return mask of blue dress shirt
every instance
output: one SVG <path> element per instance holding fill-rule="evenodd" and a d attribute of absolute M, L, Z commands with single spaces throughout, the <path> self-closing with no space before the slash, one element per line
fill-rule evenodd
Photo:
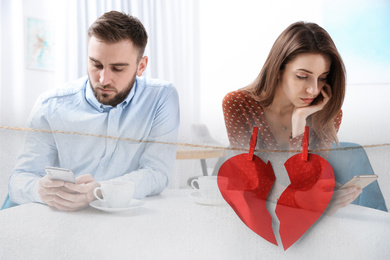
<path fill-rule="evenodd" d="M 71 83 L 65 89 L 54 89 L 40 96 L 34 107 L 29 120 L 29 128 L 45 131 L 28 131 L 24 150 L 18 159 L 17 164 L 10 177 L 9 184 L 9 194 L 12 201 L 20 204 L 31 202 L 42 202 L 38 190 L 39 179 L 45 175 L 45 166 L 53 166 L 71 169 L 76 177 L 85 174 L 92 174 L 96 181 L 116 179 L 135 181 L 136 185 L 134 197 L 139 198 L 160 193 L 168 185 L 176 155 L 176 146 L 179 123 L 179 104 L 177 91 L 171 83 L 142 77 L 137 77 L 133 87 L 127 98 L 115 107 L 100 104 L 95 97 L 90 86 L 88 76 Z"/>

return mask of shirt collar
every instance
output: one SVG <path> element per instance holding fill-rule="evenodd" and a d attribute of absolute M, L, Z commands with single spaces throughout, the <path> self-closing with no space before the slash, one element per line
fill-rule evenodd
<path fill-rule="evenodd" d="M 85 94 L 87 102 L 93 107 L 101 113 L 106 112 L 112 109 L 113 107 L 109 105 L 104 105 L 99 102 L 96 98 L 92 90 L 89 79 L 88 79 L 85 84 Z M 123 110 L 130 103 L 135 93 L 137 87 L 137 83 L 138 77 L 136 77 L 136 80 L 129 94 L 124 101 L 117 105 L 117 107 L 121 107 Z"/>

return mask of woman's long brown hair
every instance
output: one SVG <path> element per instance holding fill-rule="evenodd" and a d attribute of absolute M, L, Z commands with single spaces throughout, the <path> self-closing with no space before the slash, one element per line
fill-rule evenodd
<path fill-rule="evenodd" d="M 334 124 L 334 120 L 341 109 L 345 95 L 346 75 L 344 64 L 330 35 L 322 28 L 314 23 L 296 22 L 285 29 L 275 42 L 260 73 L 253 83 L 245 88 L 262 106 L 266 107 L 270 105 L 274 98 L 279 76 L 285 67 L 287 63 L 291 62 L 297 55 L 304 53 L 318 53 L 328 55 L 331 59 L 331 63 L 330 72 L 327 78 L 327 83 L 331 86 L 332 92 L 332 97 L 322 110 L 315 113 L 309 119 L 312 123 L 312 128 L 319 139 L 329 139 L 338 142 L 336 130 Z"/>

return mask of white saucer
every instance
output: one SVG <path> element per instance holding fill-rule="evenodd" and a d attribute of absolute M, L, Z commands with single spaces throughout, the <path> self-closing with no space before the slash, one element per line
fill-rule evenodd
<path fill-rule="evenodd" d="M 89 203 L 90 206 L 99 210 L 105 211 L 108 212 L 120 212 L 132 210 L 137 208 L 143 205 L 144 203 L 145 202 L 140 200 L 134 199 L 132 199 L 129 206 L 124 208 L 110 208 L 105 205 L 105 203 L 99 200 L 95 200 Z"/>
<path fill-rule="evenodd" d="M 227 205 L 227 204 L 223 198 L 211 198 L 203 197 L 199 192 L 195 191 L 190 193 L 189 196 L 193 202 L 203 205 Z"/>

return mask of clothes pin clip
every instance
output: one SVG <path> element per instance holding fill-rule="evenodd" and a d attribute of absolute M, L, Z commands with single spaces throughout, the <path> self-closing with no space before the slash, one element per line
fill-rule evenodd
<path fill-rule="evenodd" d="M 253 130 L 250 142 L 250 147 L 248 155 L 248 160 L 251 161 L 253 160 L 253 157 L 255 148 L 257 141 L 258 127 L 254 127 Z"/>
<path fill-rule="evenodd" d="M 302 142 L 302 160 L 304 161 L 308 161 L 308 154 L 309 138 L 309 126 L 305 126 L 305 130 L 304 135 Z"/>

